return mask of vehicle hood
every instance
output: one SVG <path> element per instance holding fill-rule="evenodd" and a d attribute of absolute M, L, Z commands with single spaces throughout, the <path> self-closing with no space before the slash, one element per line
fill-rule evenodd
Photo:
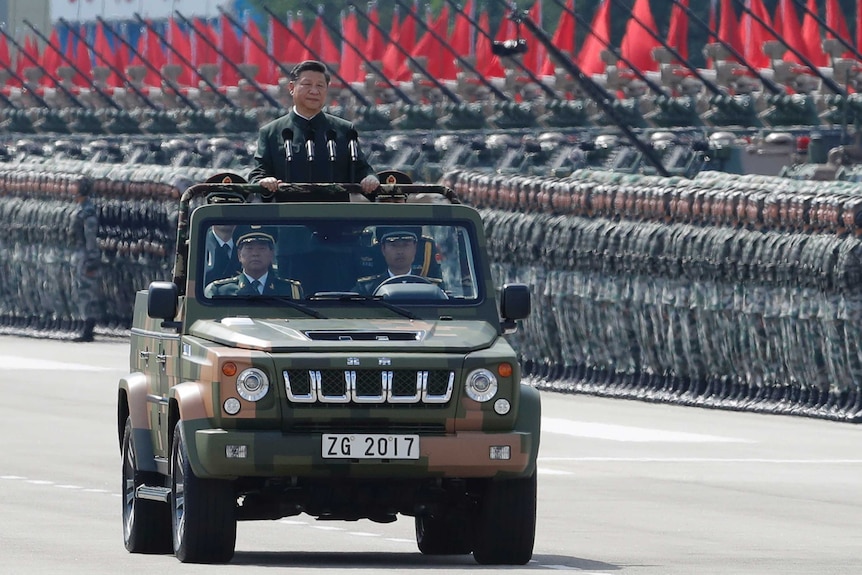
<path fill-rule="evenodd" d="M 356 320 L 336 319 L 330 320 L 308 319 L 256 319 L 244 317 L 231 317 L 218 320 L 198 320 L 190 327 L 189 335 L 230 347 L 276 352 L 299 351 L 327 351 L 340 352 L 391 349 L 421 352 L 468 352 L 489 347 L 498 336 L 498 327 L 480 320 L 461 321 L 447 320 L 435 321 L 413 320 Z"/>

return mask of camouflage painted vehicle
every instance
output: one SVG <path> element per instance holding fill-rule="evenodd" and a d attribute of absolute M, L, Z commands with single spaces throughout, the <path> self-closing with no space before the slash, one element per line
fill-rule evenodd
<path fill-rule="evenodd" d="M 386 184 L 368 203 L 334 185 L 295 185 L 266 197 L 257 185 L 203 184 L 188 189 L 180 203 L 177 256 L 173 282 L 158 281 L 136 294 L 129 375 L 119 380 L 117 429 L 122 453 L 124 541 L 129 552 L 173 552 L 183 562 L 227 562 L 234 555 L 237 521 L 273 519 L 305 513 L 320 520 L 393 522 L 398 515 L 414 517 L 417 545 L 424 554 L 470 554 L 481 564 L 526 564 L 532 556 L 536 516 L 536 462 L 540 436 L 540 399 L 537 390 L 521 383 L 516 354 L 504 338 L 531 309 L 527 285 L 493 286 L 480 216 L 442 186 Z M 251 244 L 272 259 L 264 290 L 241 287 L 245 279 L 202 280 L 212 261 L 206 238 L 218 226 L 230 228 L 244 270 L 258 263 Z M 367 279 L 387 272 L 389 241 L 416 250 L 408 273 L 376 283 Z M 287 292 L 268 288 L 289 285 Z"/>

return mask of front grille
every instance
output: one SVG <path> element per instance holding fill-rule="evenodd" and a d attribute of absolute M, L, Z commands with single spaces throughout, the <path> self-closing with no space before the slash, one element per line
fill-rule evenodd
<path fill-rule="evenodd" d="M 445 424 L 429 423 L 402 423 L 390 421 L 358 421 L 354 419 L 345 419 L 322 422 L 304 421 L 291 421 L 284 432 L 300 434 L 345 433 L 374 433 L 397 434 L 418 434 L 430 436 L 441 436 L 446 434 Z"/>
<path fill-rule="evenodd" d="M 288 399 L 291 403 L 304 404 L 322 403 L 327 404 L 446 404 L 451 398 L 454 384 L 455 372 L 439 370 L 427 371 L 397 370 L 283 370 L 283 376 Z"/>

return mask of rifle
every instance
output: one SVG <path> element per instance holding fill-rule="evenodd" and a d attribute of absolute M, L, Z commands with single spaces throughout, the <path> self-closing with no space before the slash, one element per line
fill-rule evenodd
<path fill-rule="evenodd" d="M 394 45 L 394 47 L 412 63 L 421 74 L 427 78 L 447 97 L 454 103 L 458 104 L 462 103 L 461 99 L 417 61 L 405 50 L 401 47 L 399 43 L 394 41 L 388 33 L 368 16 L 365 12 L 353 4 L 358 14 L 365 20 L 382 34 L 387 41 Z M 326 26 L 343 41 L 345 41 L 343 35 L 324 19 L 323 20 Z M 309 7 L 313 8 L 309 0 L 304 0 Z"/>
<path fill-rule="evenodd" d="M 96 19 L 118 39 L 124 46 L 128 47 L 133 54 L 148 68 L 157 74 L 161 79 L 180 99 L 187 106 L 195 111 L 201 109 L 181 93 L 179 87 L 169 79 L 158 69 L 140 54 L 136 48 L 125 38 L 116 32 L 111 25 L 100 16 L 96 15 Z"/>
<path fill-rule="evenodd" d="M 186 66 L 193 70 L 195 66 L 158 32 L 153 28 L 151 24 L 145 20 L 137 12 L 133 15 L 137 20 L 147 28 L 148 32 L 153 33 L 161 42 L 165 46 Z M 199 75 L 202 80 L 210 89 L 218 97 L 230 108 L 236 108 L 236 105 L 222 93 L 219 90 L 209 79 L 202 75 Z"/>
<path fill-rule="evenodd" d="M 593 36 L 609 51 L 619 60 L 623 62 L 631 71 L 653 91 L 667 97 L 671 97 L 670 93 L 666 91 L 664 87 L 657 84 L 650 79 L 638 69 L 632 62 L 622 55 L 620 51 L 613 47 L 610 43 L 599 36 L 586 24 L 582 22 L 582 19 L 561 0 L 551 0 L 575 19 L 576 26 L 579 26 Z"/>
<path fill-rule="evenodd" d="M 256 38 L 252 37 L 248 31 L 235 19 L 221 7 L 218 7 L 219 12 L 223 15 L 249 39 L 259 49 L 265 53 L 272 63 L 273 63 L 289 78 L 291 72 L 269 52 L 267 48 L 260 43 Z M 332 74 L 353 94 L 362 105 L 367 106 L 372 106 L 372 103 L 335 71 L 331 70 Z M 297 37 L 295 33 L 286 26 L 283 27 L 292 33 Z M 270 16 L 278 20 L 274 14 Z M 312 54 L 313 57 L 317 58 L 317 54 Z M 270 10 L 264 6 L 264 10 Z M 279 21 L 280 24 L 284 24 Z"/>
<path fill-rule="evenodd" d="M 843 89 L 833 80 L 824 75 L 806 56 L 791 46 L 785 43 L 785 47 L 790 51 L 807 67 L 831 90 L 835 93 L 846 96 L 847 92 Z M 767 23 L 744 4 L 744 0 L 735 0 L 746 13 L 777 38 L 783 38 L 777 33 L 774 28 Z"/>
<path fill-rule="evenodd" d="M 585 75 L 578 65 L 557 47 L 553 43 L 542 28 L 531 19 L 526 11 L 519 12 L 513 8 L 509 17 L 517 23 L 523 23 L 528 29 L 545 48 L 566 70 L 581 86 L 584 90 L 609 117 L 613 118 L 617 126 L 652 165 L 661 176 L 668 177 L 670 174 L 655 154 L 653 149 L 638 138 L 625 122 L 621 121 L 616 111 L 608 102 L 613 98 L 607 91 Z"/>
<path fill-rule="evenodd" d="M 628 13 L 632 20 L 643 28 L 651 37 L 657 41 L 675 58 L 685 67 L 711 92 L 717 96 L 723 96 L 727 95 L 725 91 L 703 76 L 697 68 L 686 59 L 674 48 L 648 27 L 628 8 L 622 2 L 622 0 L 610 0 L 623 9 Z"/>
<path fill-rule="evenodd" d="M 757 77 L 761 82 L 765 89 L 774 95 L 784 94 L 786 92 L 770 79 L 762 75 L 759 70 L 752 65 L 729 43 L 716 36 L 715 37 L 716 41 L 720 44 L 747 69 Z M 670 0 L 675 4 L 681 8 L 689 17 L 692 20 L 708 32 L 711 32 L 709 24 L 705 22 L 679 0 Z"/>
<path fill-rule="evenodd" d="M 500 99 L 506 101 L 512 100 L 488 80 L 472 65 L 459 54 L 455 49 L 451 47 L 446 39 L 440 37 L 438 33 L 431 28 L 416 14 L 412 8 L 401 0 L 395 0 L 396 4 L 407 12 L 429 34 L 453 55 L 459 63 L 463 67 L 472 73 L 496 96 Z"/>
<path fill-rule="evenodd" d="M 89 49 L 106 64 L 109 69 L 122 79 L 123 83 L 132 89 L 133 92 L 148 106 L 154 110 L 160 110 L 140 89 L 128 80 L 124 71 L 119 70 L 106 56 L 97 51 L 82 37 L 78 31 L 71 27 L 64 18 L 60 17 L 58 21 L 65 25 L 69 30 L 85 47 Z"/>
<path fill-rule="evenodd" d="M 833 35 L 847 50 L 851 51 L 858 60 L 862 60 L 862 53 L 833 29 L 833 28 L 829 26 L 827 22 L 816 13 L 808 9 L 808 7 L 800 0 L 795 0 L 795 3 L 814 18 L 817 23 L 829 33 Z"/>
<path fill-rule="evenodd" d="M 516 58 L 510 59 L 516 63 L 521 70 L 529 77 L 532 82 L 536 84 L 552 99 L 559 99 L 559 96 L 530 70 L 525 64 Z M 447 3 L 459 14 L 466 18 L 468 22 L 490 41 L 495 41 L 492 36 L 481 28 L 478 23 L 472 18 L 457 4 L 455 0 L 446 0 Z M 505 1 L 501 0 L 507 10 L 511 8 Z"/>
<path fill-rule="evenodd" d="M 77 73 L 89 84 L 91 88 L 97 92 L 109 105 L 118 110 L 124 110 L 119 105 L 86 75 L 63 53 L 56 47 L 28 20 L 24 18 L 23 23 L 32 29 L 35 34 L 49 46 Z M 84 107 L 59 80 L 49 75 L 49 78 L 59 86 L 63 86 L 64 93 L 68 96 L 80 107 Z M 30 56 L 4 31 L 4 35 L 32 62 L 38 65 L 40 65 Z"/>
<path fill-rule="evenodd" d="M 221 49 L 214 44 L 206 34 L 201 33 L 194 23 L 189 20 L 178 11 L 174 13 L 185 23 L 211 48 L 226 62 L 261 95 L 274 107 L 278 109 L 283 106 L 265 91 L 254 79 L 249 76 L 236 64 L 227 57 Z"/>

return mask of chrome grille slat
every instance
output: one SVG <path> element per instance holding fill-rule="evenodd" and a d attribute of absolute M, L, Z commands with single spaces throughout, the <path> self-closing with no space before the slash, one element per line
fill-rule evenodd
<path fill-rule="evenodd" d="M 405 405 L 422 403 L 431 404 L 445 404 L 451 399 L 454 387 L 455 372 L 444 370 L 427 371 L 399 370 L 297 370 L 283 370 L 284 383 L 289 403 L 301 404 L 390 404 Z"/>

